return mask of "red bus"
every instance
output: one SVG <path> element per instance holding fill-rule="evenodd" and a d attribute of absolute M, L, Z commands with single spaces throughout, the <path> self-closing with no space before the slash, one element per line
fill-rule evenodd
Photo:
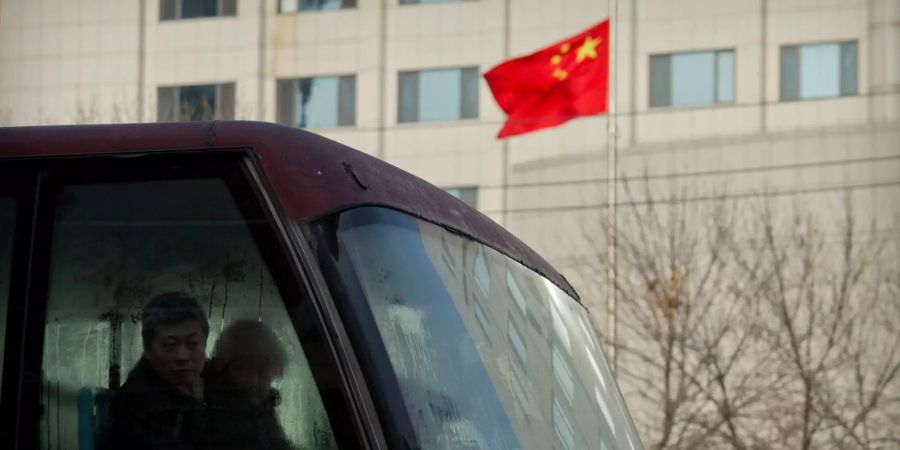
<path fill-rule="evenodd" d="M 190 414 L 177 408 L 160 417 L 138 411 L 161 400 L 153 396 L 131 405 L 123 392 L 144 361 L 160 355 L 194 351 L 213 362 L 238 322 L 265 328 L 270 344 L 239 341 L 261 365 L 277 361 L 277 372 L 263 374 L 272 429 L 280 448 L 465 449 L 640 449 L 641 445 L 585 309 L 571 285 L 541 257 L 494 222 L 442 190 L 373 157 L 305 131 L 265 123 L 217 122 L 0 128 L 0 319 L 2 440 L 9 449 L 107 449 L 120 413 L 147 419 L 136 427 L 133 448 L 239 448 L 217 439 L 255 427 L 263 412 L 218 428 L 196 425 L 214 402 L 202 375 L 191 379 L 204 390 L 178 389 L 197 405 Z M 159 344 L 145 329 L 152 322 L 150 300 L 174 292 L 200 306 L 203 338 Z"/>

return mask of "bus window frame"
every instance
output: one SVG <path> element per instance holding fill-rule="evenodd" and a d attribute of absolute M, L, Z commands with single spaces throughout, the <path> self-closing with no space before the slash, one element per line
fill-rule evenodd
<path fill-rule="evenodd" d="M 0 160 L 0 190 L 12 192 L 17 204 L 17 221 L 10 284 L 10 303 L 6 349 L 10 350 L 16 342 L 22 344 L 12 352 L 6 350 L 0 412 L 0 441 L 12 443 L 13 450 L 39 448 L 40 397 L 44 331 L 46 323 L 53 230 L 57 195 L 64 186 L 75 184 L 199 179 L 213 177 L 223 181 L 244 218 L 265 218 L 261 221 L 246 221 L 251 235 L 270 271 L 297 333 L 301 313 L 313 313 L 315 331 L 326 347 L 326 359 L 338 377 L 323 384 L 323 376 L 313 374 L 319 393 L 325 388 L 339 390 L 341 405 L 325 405 L 339 448 L 386 448 L 378 418 L 373 413 L 372 402 L 343 326 L 323 282 L 316 282 L 309 250 L 289 224 L 272 189 L 265 183 L 264 172 L 248 148 L 189 151 L 31 158 Z M 311 350 L 298 333 L 304 354 Z"/>

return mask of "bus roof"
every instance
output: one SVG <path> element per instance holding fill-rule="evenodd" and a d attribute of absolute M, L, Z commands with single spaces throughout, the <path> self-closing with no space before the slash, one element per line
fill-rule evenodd
<path fill-rule="evenodd" d="M 203 122 L 22 127 L 0 128 L 0 160 L 10 158 L 60 157 L 167 152 L 192 152 L 219 149 L 249 149 L 256 157 L 264 172 L 262 176 L 276 194 L 284 212 L 290 220 L 306 222 L 328 214 L 358 206 L 371 205 L 390 207 L 449 229 L 492 247 L 544 276 L 577 300 L 577 294 L 565 278 L 540 256 L 507 231 L 485 216 L 451 195 L 419 178 L 369 155 L 315 134 L 300 129 L 262 122 L 232 121 L 208 121 Z"/>

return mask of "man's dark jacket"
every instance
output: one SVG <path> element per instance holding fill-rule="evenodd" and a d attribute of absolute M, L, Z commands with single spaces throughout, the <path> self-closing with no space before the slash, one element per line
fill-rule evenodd
<path fill-rule="evenodd" d="M 277 420 L 274 409 L 277 403 L 277 396 L 273 390 L 264 405 L 254 406 L 235 392 L 221 389 L 220 378 L 210 373 L 203 373 L 206 387 L 204 398 L 208 401 L 199 401 L 177 389 L 157 375 L 147 361 L 142 359 L 130 373 L 127 380 L 115 395 L 111 405 L 109 434 L 102 448 L 106 450 L 136 449 L 141 450 L 287 450 L 293 449 L 284 435 L 283 430 Z"/>
<path fill-rule="evenodd" d="M 142 359 L 130 373 L 125 383 L 116 393 L 111 405 L 109 431 L 103 447 L 107 450 L 135 449 L 140 450 L 199 450 L 218 448 L 212 440 L 216 435 L 204 403 L 182 392 L 164 380 L 155 373 L 147 360 Z"/>

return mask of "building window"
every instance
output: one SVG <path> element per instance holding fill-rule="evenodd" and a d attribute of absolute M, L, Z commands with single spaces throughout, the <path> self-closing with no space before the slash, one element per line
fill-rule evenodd
<path fill-rule="evenodd" d="M 171 87 L 158 87 L 157 111 L 158 110 L 157 118 L 158 122 L 176 122 L 221 119 L 229 120 L 234 119 L 235 103 L 235 83 L 230 83 Z"/>
<path fill-rule="evenodd" d="M 342 76 L 319 77 L 285 80 L 279 80 L 277 87 L 278 113 L 278 123 L 286 125 L 304 128 L 326 128 L 355 125 L 356 105 L 356 77 L 352 75 Z"/>
<path fill-rule="evenodd" d="M 556 436 L 561 444 L 563 449 L 568 450 L 573 450 L 575 447 L 575 433 L 570 421 L 562 407 L 554 396 L 552 404 L 552 421 Z"/>
<path fill-rule="evenodd" d="M 522 370 L 527 372 L 527 348 L 525 342 L 512 319 L 508 317 L 507 324 L 508 324 L 507 333 L 508 341 L 516 357 L 517 362 L 521 365 Z"/>
<path fill-rule="evenodd" d="M 279 11 L 283 13 L 317 11 L 357 8 L 357 0 L 280 0 L 279 5 Z"/>
<path fill-rule="evenodd" d="M 486 298 L 490 298 L 490 290 L 491 276 L 484 252 L 480 246 L 479 246 L 476 252 L 474 263 L 473 272 L 476 283 L 479 287 Z"/>
<path fill-rule="evenodd" d="M 236 16 L 236 6 L 237 0 L 160 0 L 160 21 L 223 16 Z"/>
<path fill-rule="evenodd" d="M 478 90 L 479 76 L 477 68 L 462 68 L 399 72 L 398 123 L 456 120 L 478 117 Z"/>
<path fill-rule="evenodd" d="M 723 50 L 719 51 L 689 52 L 672 54 L 650 55 L 650 107 L 687 107 L 734 103 L 735 93 L 735 54 L 733 50 Z"/>
<path fill-rule="evenodd" d="M 466 1 L 464 0 L 399 0 L 399 5 L 423 4 L 449 3 L 455 2 Z"/>
<path fill-rule="evenodd" d="M 459 187 L 457 188 L 449 188 L 445 189 L 446 192 L 461 200 L 465 203 L 473 208 L 477 208 L 478 204 L 477 200 L 478 192 L 478 187 Z"/>
<path fill-rule="evenodd" d="M 507 291 L 509 295 L 514 301 L 515 304 L 519 307 L 520 311 L 523 315 L 527 315 L 527 304 L 519 286 L 515 279 L 515 278 L 511 271 L 507 268 Z"/>
<path fill-rule="evenodd" d="M 826 98 L 857 95 L 857 42 L 852 42 L 814 44 L 795 46 L 782 46 L 781 51 L 781 100 L 793 100 Z"/>

